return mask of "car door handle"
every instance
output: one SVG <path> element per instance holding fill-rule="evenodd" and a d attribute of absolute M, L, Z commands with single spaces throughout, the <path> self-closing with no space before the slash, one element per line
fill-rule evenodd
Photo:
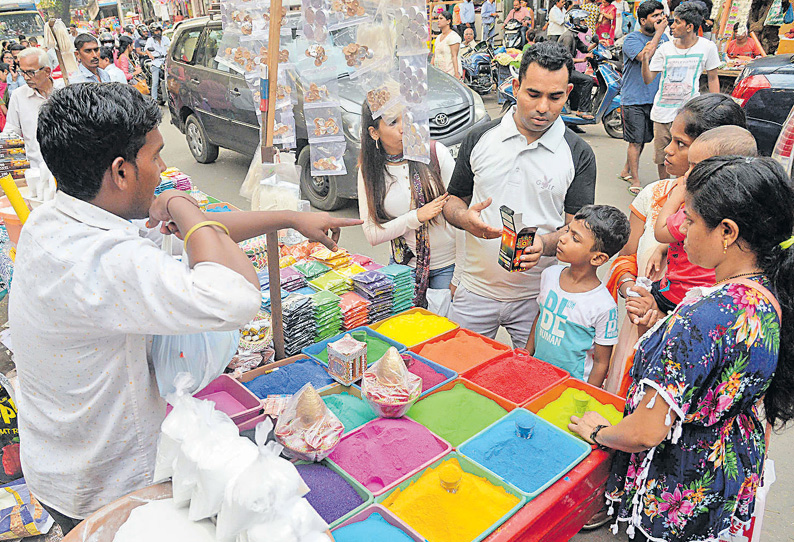
<path fill-rule="evenodd" d="M 192 78 L 190 79 L 191 83 L 198 85 L 199 83 L 200 85 L 200 80 L 196 78 Z"/>
<path fill-rule="evenodd" d="M 241 94 L 241 92 L 236 88 L 234 88 L 234 89 L 230 91 L 230 95 L 231 94 L 234 96 L 240 96 Z"/>

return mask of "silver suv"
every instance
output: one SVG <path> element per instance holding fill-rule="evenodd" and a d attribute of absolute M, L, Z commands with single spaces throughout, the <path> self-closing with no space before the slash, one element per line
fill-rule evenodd
<path fill-rule="evenodd" d="M 220 21 L 204 17 L 182 22 L 176 29 L 166 64 L 168 97 L 171 120 L 186 136 L 189 148 L 198 162 L 209 163 L 217 159 L 219 146 L 253 156 L 260 138 L 253 96 L 242 75 L 214 61 L 223 33 Z M 338 67 L 339 89 L 343 112 L 344 133 L 347 143 L 347 150 L 344 158 L 348 173 L 343 176 L 312 176 L 309 167 L 309 148 L 303 110 L 303 85 L 298 81 L 298 103 L 295 107 L 298 164 L 302 167 L 301 186 L 305 196 L 315 207 L 325 210 L 334 210 L 344 205 L 346 201 L 357 197 L 357 164 L 360 147 L 360 116 L 365 93 L 349 78 L 346 65 Z M 450 147 L 454 154 L 468 131 L 476 125 L 487 122 L 490 118 L 480 97 L 457 80 L 431 67 L 428 71 L 430 122 L 431 137 Z M 287 16 L 284 23 L 297 25 L 297 17 Z"/>

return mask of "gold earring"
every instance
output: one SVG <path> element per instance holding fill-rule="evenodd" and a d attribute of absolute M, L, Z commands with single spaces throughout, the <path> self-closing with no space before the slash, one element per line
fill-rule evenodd
<path fill-rule="evenodd" d="M 379 139 L 375 139 L 375 143 L 376 149 L 380 150 L 379 145 Z"/>
<path fill-rule="evenodd" d="M 725 238 L 723 242 L 724 254 L 728 253 L 727 252 L 728 244 L 728 240 L 726 239 Z"/>

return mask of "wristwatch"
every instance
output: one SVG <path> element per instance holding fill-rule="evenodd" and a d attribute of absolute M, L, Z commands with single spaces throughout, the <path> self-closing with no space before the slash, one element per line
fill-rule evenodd
<path fill-rule="evenodd" d="M 604 428 L 609 426 L 603 425 L 599 425 L 595 427 L 590 436 L 590 440 L 601 450 L 606 450 L 609 448 L 601 444 L 597 441 L 597 436 L 600 431 Z"/>

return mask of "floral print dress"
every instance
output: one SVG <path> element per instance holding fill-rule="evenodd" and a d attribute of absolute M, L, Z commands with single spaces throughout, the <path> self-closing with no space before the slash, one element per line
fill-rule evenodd
<path fill-rule="evenodd" d="M 648 451 L 633 454 L 617 452 L 605 495 L 612 514 L 617 507 L 618 514 L 612 531 L 617 534 L 618 522 L 628 522 L 628 536 L 634 537 L 636 529 L 653 541 L 714 541 L 733 524 L 746 524 L 752 517 L 756 489 L 760 484 L 765 452 L 764 427 L 758 416 L 755 406 L 767 389 L 777 367 L 780 319 L 774 302 L 758 289 L 742 283 L 728 283 L 709 288 L 694 288 L 671 315 L 660 322 L 641 340 L 631 372 L 633 382 L 627 394 L 626 416 L 636 410 L 647 392 L 655 394 L 646 407 L 651 408 L 658 399 L 668 404 L 668 426 L 673 412 L 678 416 L 665 441 Z M 760 275 L 752 279 L 769 289 L 768 281 Z"/>

